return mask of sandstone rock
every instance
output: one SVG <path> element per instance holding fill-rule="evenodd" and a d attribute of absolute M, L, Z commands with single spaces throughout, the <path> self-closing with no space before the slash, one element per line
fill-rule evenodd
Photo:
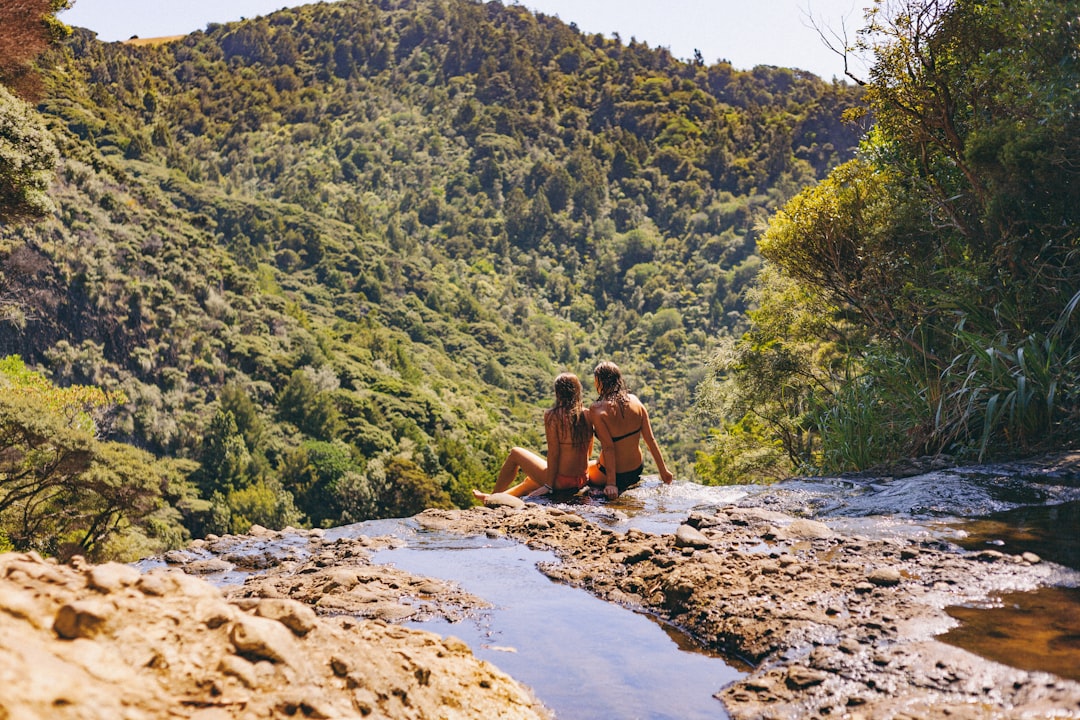
<path fill-rule="evenodd" d="M 772 560 L 765 560 L 759 564 L 758 568 L 760 573 L 764 575 L 769 574 L 777 574 L 782 570 L 779 562 Z"/>
<path fill-rule="evenodd" d="M 828 526 L 823 523 L 807 519 L 800 518 L 793 521 L 781 530 L 788 539 L 802 539 L 806 540 L 819 539 L 828 539 L 833 537 L 834 533 Z"/>
<path fill-rule="evenodd" d="M 150 571 L 152 572 L 141 575 L 135 587 L 145 595 L 161 597 L 166 596 L 170 591 L 175 590 L 177 586 L 174 580 L 166 572 Z"/>
<path fill-rule="evenodd" d="M 128 586 L 135 585 L 141 576 L 138 570 L 128 565 L 112 562 L 92 567 L 88 574 L 88 582 L 89 586 L 102 592 L 108 593 L 116 591 Z"/>
<path fill-rule="evenodd" d="M 346 568 L 335 569 L 325 572 L 326 581 L 322 588 L 322 592 L 327 593 L 337 590 L 349 591 L 359 583 L 358 575 L 354 569 Z"/>
<path fill-rule="evenodd" d="M 687 524 L 682 524 L 677 529 L 675 535 L 675 543 L 677 547 L 707 548 L 711 545 L 710 541 L 705 535 L 695 528 Z"/>
<path fill-rule="evenodd" d="M 315 628 L 317 624 L 316 615 L 311 608 L 297 601 L 286 599 L 261 599 L 255 607 L 256 616 L 272 619 L 281 623 L 295 634 L 299 636 L 303 636 Z"/>
<path fill-rule="evenodd" d="M 752 691 L 760 693 L 774 693 L 776 686 L 776 679 L 769 675 L 748 678 L 743 684 L 746 688 Z"/>
<path fill-rule="evenodd" d="M 782 513 L 758 508 L 727 508 L 725 512 L 733 524 L 738 525 L 773 524 L 783 524 L 792 521 L 791 517 Z"/>
<path fill-rule="evenodd" d="M 292 633 L 283 625 L 270 619 L 250 616 L 241 616 L 234 623 L 229 633 L 230 640 L 238 653 L 242 655 L 274 662 L 289 664 L 295 650 L 295 646 Z"/>
<path fill-rule="evenodd" d="M 515 509 L 525 508 L 526 502 L 520 498 L 504 493 L 491 493 L 485 499 L 483 504 L 487 507 L 507 507 Z"/>
<path fill-rule="evenodd" d="M 841 651 L 849 655 L 853 655 L 861 651 L 861 644 L 853 638 L 844 638 L 839 643 L 837 647 Z"/>
<path fill-rule="evenodd" d="M 221 572 L 227 572 L 235 568 L 233 564 L 221 559 L 213 558 L 212 559 L 198 560 L 186 564 L 184 570 L 189 573 L 194 574 L 209 574 Z"/>
<path fill-rule="evenodd" d="M 1041 563 L 1041 557 L 1035 553 L 1029 552 L 1024 552 L 1021 557 L 1024 561 L 1033 565 Z"/>
<path fill-rule="evenodd" d="M 211 597 L 198 599 L 194 604 L 193 616 L 196 621 L 211 629 L 216 629 L 234 620 L 237 614 L 234 606 L 219 598 Z"/>
<path fill-rule="evenodd" d="M 397 602 L 377 602 L 371 604 L 370 609 L 365 608 L 365 615 L 370 618 L 382 620 L 388 622 L 399 622 L 417 614 L 416 608 L 403 605 Z"/>
<path fill-rule="evenodd" d="M 53 624 L 54 631 L 61 637 L 66 639 L 91 638 L 103 630 L 112 608 L 103 601 L 91 600 L 83 600 L 65 604 L 61 607 Z"/>
<path fill-rule="evenodd" d="M 41 610 L 33 594 L 4 584 L 0 589 L 0 611 L 8 614 L 15 618 L 26 620 L 39 629 L 46 627 L 46 621 L 41 615 Z"/>
<path fill-rule="evenodd" d="M 258 685 L 258 675 L 254 664 L 242 658 L 235 655 L 226 655 L 221 658 L 218 669 L 225 675 L 235 677 L 250 689 L 255 689 Z"/>
<path fill-rule="evenodd" d="M 826 673 L 808 668 L 798 665 L 792 665 L 788 671 L 786 681 L 787 685 L 793 689 L 803 689 L 823 683 L 828 677 Z"/>
<path fill-rule="evenodd" d="M 875 569 L 869 574 L 867 578 L 869 582 L 877 586 L 888 587 L 899 585 L 902 578 L 900 571 L 895 568 L 889 567 L 881 567 Z"/>
<path fill-rule="evenodd" d="M 189 552 L 181 550 L 172 550 L 165 553 L 162 557 L 165 562 L 171 564 L 183 565 L 193 561 L 197 556 Z M 199 540 L 192 543 L 192 547 L 196 547 L 196 542 L 200 543 L 200 547 L 206 544 L 205 541 Z"/>

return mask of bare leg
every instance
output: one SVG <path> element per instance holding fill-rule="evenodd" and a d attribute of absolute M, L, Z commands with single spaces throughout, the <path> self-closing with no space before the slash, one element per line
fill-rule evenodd
<path fill-rule="evenodd" d="M 546 479 L 547 463 L 545 459 L 532 451 L 519 447 L 514 447 L 509 454 L 500 470 L 493 493 L 505 493 L 520 497 L 528 494 L 543 486 L 541 481 L 534 478 Z M 511 486 L 517 477 L 519 470 L 525 474 L 525 478 L 521 483 Z M 474 489 L 473 494 L 477 499 L 483 501 L 488 495 Z"/>

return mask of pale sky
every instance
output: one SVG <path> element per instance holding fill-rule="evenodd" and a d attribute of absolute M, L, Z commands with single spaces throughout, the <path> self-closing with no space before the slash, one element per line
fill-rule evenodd
<path fill-rule="evenodd" d="M 845 27 L 849 38 L 863 25 L 863 8 L 872 4 L 872 0 L 524 0 L 518 4 L 576 24 L 581 31 L 612 36 L 616 31 L 625 43 L 633 37 L 651 47 L 665 46 L 677 57 L 688 60 L 698 48 L 708 64 L 724 58 L 740 70 L 762 64 L 798 68 L 815 73 L 827 80 L 843 76 L 843 60 L 825 46 L 809 19 L 840 34 Z M 65 23 L 94 30 L 103 41 L 124 40 L 136 35 L 143 38 L 183 34 L 205 29 L 208 23 L 230 21 L 267 14 L 277 9 L 305 4 L 302 0 L 75 0 L 73 8 L 59 15 Z M 853 64 L 852 71 L 864 70 Z"/>

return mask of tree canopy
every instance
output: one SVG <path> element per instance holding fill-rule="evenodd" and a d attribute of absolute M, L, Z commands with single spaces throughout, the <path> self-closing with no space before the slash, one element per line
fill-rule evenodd
<path fill-rule="evenodd" d="M 875 124 L 855 159 L 833 170 L 826 181 L 799 194 L 773 217 L 759 249 L 775 272 L 761 276 L 761 294 L 793 282 L 801 297 L 795 309 L 764 302 L 753 318 L 755 325 L 718 365 L 724 376 L 713 399 L 732 423 L 748 412 L 775 427 L 798 426 L 800 445 L 770 430 L 761 434 L 764 442 L 780 441 L 788 448 L 787 467 L 854 469 L 924 453 L 950 453 L 964 458 L 1028 453 L 1069 443 L 1078 436 L 1080 263 L 1077 213 L 1080 209 L 1080 121 L 1076 112 L 1080 77 L 1080 3 L 1037 0 L 1014 2 L 907 0 L 875 6 L 860 41 L 875 57 L 864 95 Z M 792 356 L 767 393 L 748 391 L 777 354 Z M 791 320 L 811 311 L 829 320 L 798 325 Z M 798 397 L 799 415 L 787 408 Z"/>

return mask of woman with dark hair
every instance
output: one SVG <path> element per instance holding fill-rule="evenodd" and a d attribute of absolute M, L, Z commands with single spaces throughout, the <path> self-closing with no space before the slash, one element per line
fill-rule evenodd
<path fill-rule="evenodd" d="M 505 493 L 519 497 L 527 495 L 545 487 L 549 490 L 577 490 L 587 485 L 587 472 L 593 439 L 589 411 L 582 405 L 582 384 L 573 373 L 562 373 L 554 381 L 555 405 L 544 413 L 547 448 L 547 459 L 522 447 L 513 447 L 500 471 L 493 493 Z M 488 494 L 473 489 L 473 495 L 480 500 L 485 500 Z M 512 486 L 520 470 L 525 476 L 521 482 Z"/>
<path fill-rule="evenodd" d="M 599 397 L 590 407 L 589 412 L 601 449 L 598 460 L 590 465 L 588 471 L 590 484 L 603 487 L 606 498 L 613 499 L 639 480 L 643 470 L 643 460 L 639 441 L 644 439 L 664 483 L 670 483 L 674 477 L 667 467 L 652 431 L 647 410 L 638 398 L 629 392 L 620 370 L 613 362 L 604 361 L 594 369 L 594 383 Z"/>

